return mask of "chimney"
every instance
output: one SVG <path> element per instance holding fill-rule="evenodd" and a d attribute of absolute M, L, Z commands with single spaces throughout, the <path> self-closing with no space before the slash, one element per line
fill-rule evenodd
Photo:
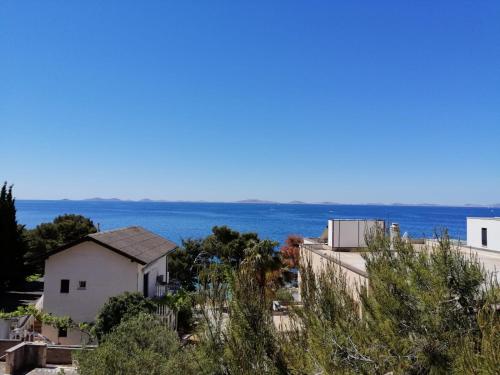
<path fill-rule="evenodd" d="M 394 243 L 400 239 L 400 228 L 398 223 L 392 223 L 390 227 L 390 249 L 393 250 L 394 250 Z"/>

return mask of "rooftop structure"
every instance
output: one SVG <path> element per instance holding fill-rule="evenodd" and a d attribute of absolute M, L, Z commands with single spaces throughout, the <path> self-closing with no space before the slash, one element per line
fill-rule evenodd
<path fill-rule="evenodd" d="M 492 217 L 488 218 L 482 217 L 467 217 L 467 245 L 479 249 L 500 252 L 500 217 Z"/>
<path fill-rule="evenodd" d="M 320 237 L 315 239 L 309 238 L 304 239 L 304 244 L 324 244 L 328 246 L 330 250 L 347 250 L 351 251 L 366 248 L 366 236 L 378 230 L 385 230 L 385 221 L 378 219 L 332 219 L 329 220 L 326 228 Z"/>

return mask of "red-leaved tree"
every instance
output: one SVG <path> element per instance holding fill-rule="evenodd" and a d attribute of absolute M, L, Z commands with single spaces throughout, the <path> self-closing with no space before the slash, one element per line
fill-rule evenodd
<path fill-rule="evenodd" d="M 283 263 L 291 269 L 297 268 L 299 266 L 299 262 L 300 246 L 303 242 L 303 238 L 298 235 L 289 235 L 284 244 L 280 249 L 280 251 Z"/>

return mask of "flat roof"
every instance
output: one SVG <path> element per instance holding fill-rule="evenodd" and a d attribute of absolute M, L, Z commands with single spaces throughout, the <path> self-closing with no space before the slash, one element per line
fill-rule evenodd
<path fill-rule="evenodd" d="M 374 218 L 332 218 L 327 220 L 338 221 L 384 221 L 384 219 Z"/>
<path fill-rule="evenodd" d="M 309 247 L 308 247 L 306 243 L 304 248 L 312 251 L 322 256 L 327 259 L 329 259 L 354 272 L 366 277 L 366 266 L 365 261 L 362 256 L 363 252 L 352 252 L 334 251 L 326 245 L 315 244 Z M 485 270 L 489 273 L 495 274 L 498 280 L 500 281 L 500 252 L 488 251 L 461 246 L 459 249 L 464 255 L 477 257 L 478 261 L 482 264 Z M 424 245 L 414 244 L 415 249 L 418 251 L 422 250 Z"/>
<path fill-rule="evenodd" d="M 471 219 L 484 220 L 491 220 L 500 221 L 500 217 L 467 217 L 467 219 Z"/>

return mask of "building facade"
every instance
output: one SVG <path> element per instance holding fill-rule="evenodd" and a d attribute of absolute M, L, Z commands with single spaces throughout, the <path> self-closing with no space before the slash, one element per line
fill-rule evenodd
<path fill-rule="evenodd" d="M 483 218 L 473 217 L 467 217 L 467 245 L 479 249 L 494 251 L 500 251 L 500 217 Z"/>

